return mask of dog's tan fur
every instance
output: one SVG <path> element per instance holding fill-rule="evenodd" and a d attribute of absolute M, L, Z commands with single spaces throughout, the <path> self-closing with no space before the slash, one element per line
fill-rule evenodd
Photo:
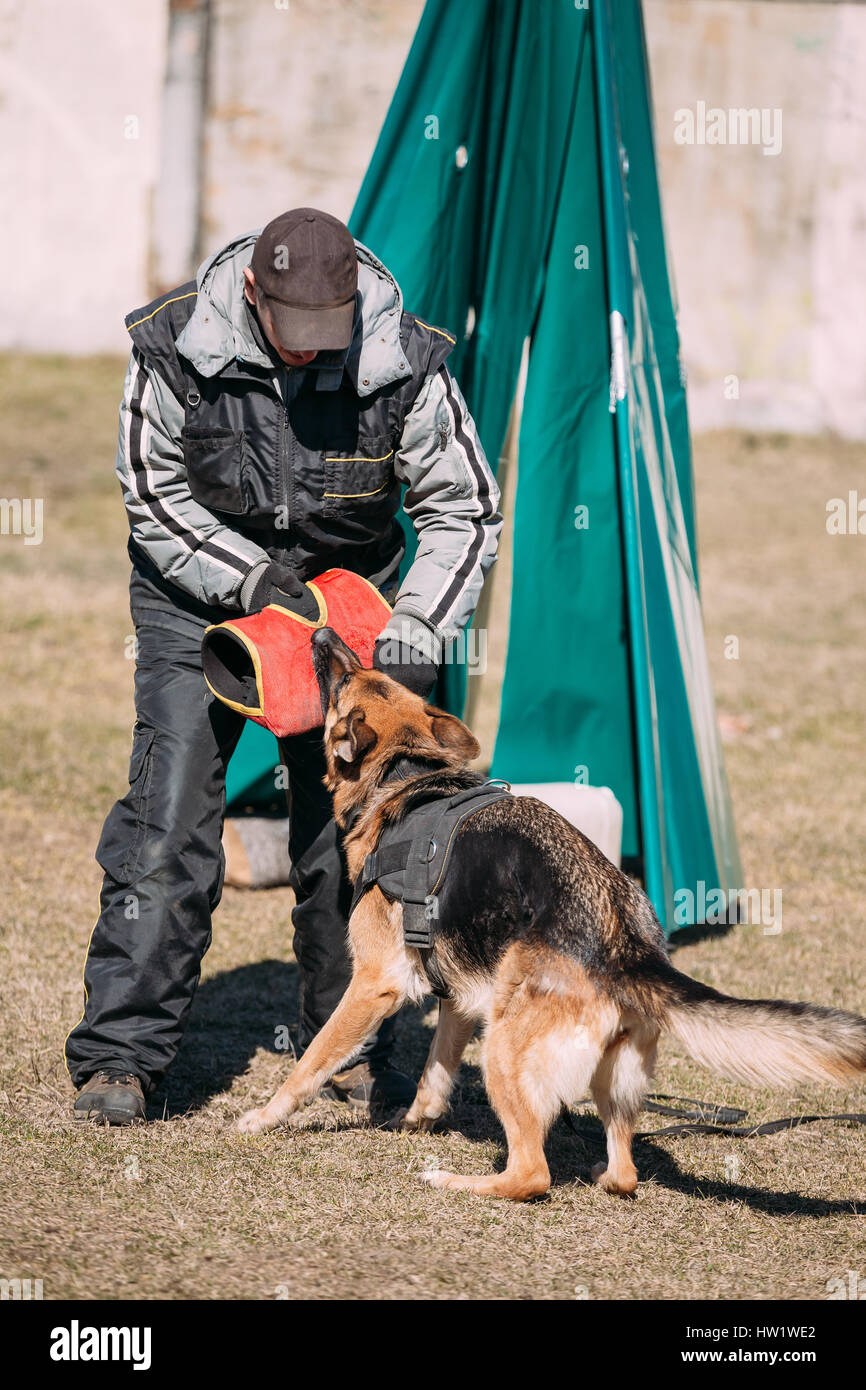
<path fill-rule="evenodd" d="M 651 1080 L 659 1036 L 664 1030 L 677 1036 L 697 1059 L 721 1073 L 748 1081 L 843 1080 L 862 1073 L 866 1064 L 866 1020 L 814 1006 L 728 999 L 672 970 L 650 905 L 640 891 L 561 818 L 533 798 L 518 798 L 478 811 L 473 819 L 494 835 L 498 826 L 518 824 L 564 894 L 592 895 L 593 962 L 601 951 L 610 974 L 582 965 L 579 953 L 533 939 L 512 940 L 490 968 L 471 969 L 446 937 L 437 947 L 438 967 L 449 988 L 414 1102 L 402 1121 L 408 1129 L 429 1129 L 446 1111 L 460 1058 L 477 1022 L 484 1024 L 483 1067 L 489 1098 L 505 1128 L 509 1157 L 502 1173 L 470 1176 L 438 1171 L 423 1175 L 435 1187 L 522 1200 L 547 1192 L 550 1177 L 544 1153 L 544 1136 L 560 1109 L 591 1093 L 606 1131 L 608 1159 L 593 1170 L 593 1178 L 611 1193 L 630 1197 L 638 1184 L 631 1152 L 633 1130 Z M 479 751 L 475 737 L 457 718 L 428 704 L 378 672 L 367 671 L 329 629 L 314 639 L 314 658 L 323 694 L 327 777 L 339 825 L 359 812 L 346 841 L 347 865 L 353 882 L 386 823 L 401 817 L 409 783 L 380 780 L 396 752 L 432 758 L 444 769 L 463 770 Z M 348 924 L 354 974 L 342 1002 L 270 1103 L 241 1117 L 241 1132 L 255 1133 L 278 1126 L 311 1100 L 387 1016 L 430 991 L 420 954 L 404 945 L 401 908 L 373 886 L 360 900 Z"/>

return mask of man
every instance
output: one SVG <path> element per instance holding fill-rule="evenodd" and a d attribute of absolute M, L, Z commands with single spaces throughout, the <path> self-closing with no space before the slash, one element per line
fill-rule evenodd
<path fill-rule="evenodd" d="M 377 642 L 374 663 L 424 697 L 432 690 L 443 649 L 471 618 L 501 530 L 499 494 L 459 388 L 445 363 L 455 339 L 403 310 L 400 289 L 386 268 L 336 218 L 305 207 L 278 216 L 261 231 L 232 241 L 202 266 L 196 279 L 127 316 L 133 347 L 121 406 L 117 469 L 130 522 L 131 610 L 136 632 L 135 725 L 127 795 L 109 812 L 96 853 L 105 876 L 84 970 L 85 1013 L 66 1041 L 66 1063 L 76 1087 L 75 1115 L 117 1125 L 145 1119 L 145 1103 L 175 1056 L 187 1020 L 223 882 L 222 832 L 226 769 L 244 720 L 210 696 L 201 672 L 200 641 L 206 624 L 260 609 L 273 599 L 315 619 L 317 607 L 304 581 L 336 565 L 369 578 L 394 608 Z M 300 1047 L 305 1048 L 336 1007 L 351 974 L 345 935 L 351 892 L 324 774 L 321 734 L 284 739 L 280 752 L 289 776 L 294 945 L 301 976 Z M 390 1065 L 394 1020 L 389 1020 L 331 1087 L 335 1097 L 385 1113 L 411 1102 L 415 1086 Z M 404 540 L 395 516 L 405 483 L 405 508 L 419 535 L 418 555 L 397 591 Z"/>

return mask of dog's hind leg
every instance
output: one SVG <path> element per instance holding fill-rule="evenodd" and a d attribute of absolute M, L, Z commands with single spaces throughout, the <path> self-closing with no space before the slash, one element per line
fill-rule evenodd
<path fill-rule="evenodd" d="M 592 1172 L 593 1180 L 611 1194 L 627 1197 L 634 1195 L 638 1180 L 631 1149 L 635 1123 L 642 1109 L 654 1067 L 658 1031 L 642 1021 L 626 1021 L 623 1031 L 606 1049 L 591 1082 L 591 1092 L 606 1132 L 608 1160 L 594 1165 Z"/>
<path fill-rule="evenodd" d="M 473 1032 L 475 1021 L 459 1013 L 449 999 L 443 999 L 440 1003 L 437 1025 L 415 1099 L 401 1123 L 401 1128 L 427 1130 L 447 1111 L 455 1076 L 464 1050 Z"/>
<path fill-rule="evenodd" d="M 602 1045 L 582 1021 L 583 1003 L 560 973 L 548 972 L 546 978 L 539 973 L 510 983 L 510 990 L 501 992 L 484 1044 L 484 1066 L 488 1095 L 503 1124 L 509 1148 L 506 1169 L 497 1174 L 466 1177 L 448 1172 L 425 1173 L 425 1180 L 435 1187 L 469 1191 L 477 1195 L 525 1200 L 545 1193 L 550 1185 L 550 1176 L 544 1153 L 544 1137 L 564 1102 L 584 1095 L 601 1057 Z"/>
<path fill-rule="evenodd" d="M 524 1200 L 541 1195 L 550 1188 L 550 1176 L 544 1153 L 544 1142 L 547 1130 L 559 1107 L 558 1100 L 537 1092 L 534 1086 L 526 1084 L 513 1038 L 500 1022 L 492 1026 L 485 1045 L 485 1076 L 489 1097 L 505 1129 L 508 1151 L 507 1167 L 502 1173 L 469 1176 L 443 1171 L 426 1172 L 423 1179 L 437 1188 L 468 1191 L 476 1195 Z"/>

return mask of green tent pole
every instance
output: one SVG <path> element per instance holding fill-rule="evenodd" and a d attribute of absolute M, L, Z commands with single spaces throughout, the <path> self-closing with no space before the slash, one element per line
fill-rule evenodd
<path fill-rule="evenodd" d="M 638 766 L 639 806 L 645 888 L 663 924 L 669 916 L 662 849 L 662 819 L 658 796 L 659 752 L 657 726 L 649 662 L 649 645 L 643 601 L 643 581 L 637 503 L 637 486 L 631 442 L 628 390 L 629 325 L 632 299 L 627 233 L 623 203 L 618 125 L 611 67 L 611 31 L 608 0 L 597 0 L 593 8 L 592 38 L 595 68 L 602 183 L 602 219 L 605 243 L 611 346 L 612 400 L 620 489 L 620 500 L 635 714 L 635 741 Z"/>

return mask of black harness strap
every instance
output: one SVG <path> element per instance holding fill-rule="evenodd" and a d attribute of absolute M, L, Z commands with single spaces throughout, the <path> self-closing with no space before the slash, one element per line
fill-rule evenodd
<path fill-rule="evenodd" d="M 410 838 L 388 844 L 381 844 L 377 849 L 366 856 L 361 872 L 355 886 L 352 905 L 352 911 L 357 902 L 366 890 L 381 878 L 404 869 L 413 842 Z"/>
<path fill-rule="evenodd" d="M 433 958 L 436 925 L 439 915 L 438 893 L 442 885 L 457 832 L 465 820 L 484 807 L 511 795 L 510 784 L 489 780 L 449 796 L 440 793 L 422 794 L 397 824 L 385 827 L 375 850 L 368 854 L 356 882 L 351 908 L 352 912 L 364 893 L 375 883 L 389 900 L 402 900 L 404 941 L 406 945 L 420 952 L 433 992 L 443 998 L 446 990 Z"/>

